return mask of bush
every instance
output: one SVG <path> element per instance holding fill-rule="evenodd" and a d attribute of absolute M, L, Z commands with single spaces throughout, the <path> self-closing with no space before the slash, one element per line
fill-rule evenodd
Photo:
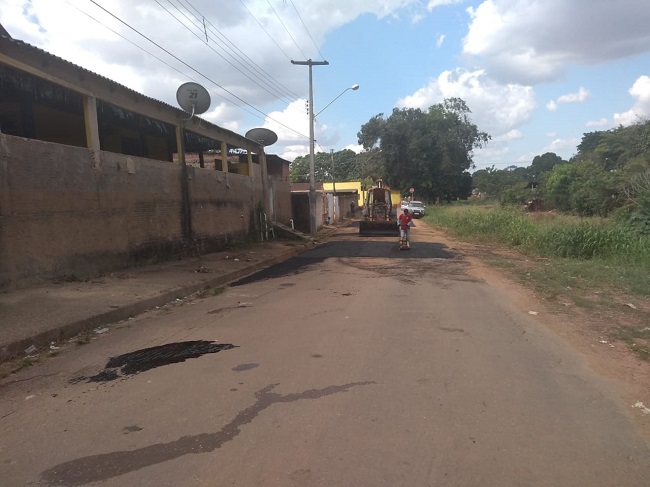
<path fill-rule="evenodd" d="M 521 206 L 527 204 L 531 200 L 537 197 L 537 191 L 532 190 L 524 187 L 518 186 L 519 187 L 514 187 L 504 190 L 500 198 L 500 203 L 504 205 Z"/>
<path fill-rule="evenodd" d="M 561 257 L 581 259 L 591 259 L 595 258 L 612 259 L 633 264 L 650 269 L 650 238 L 632 231 L 629 227 L 612 220 L 597 218 L 581 218 L 561 216 L 546 219 L 543 214 L 527 214 L 516 208 L 477 208 L 459 207 L 446 210 L 435 207 L 428 217 L 432 222 L 450 229 L 460 236 L 486 241 L 496 242 L 518 247 L 527 252 L 548 257 Z"/>
<path fill-rule="evenodd" d="M 616 173 L 605 171 L 602 166 L 590 161 L 584 161 L 576 163 L 559 165 L 554 167 L 553 171 L 546 177 L 543 187 L 546 202 L 549 206 L 566 213 L 570 213 L 580 216 L 606 216 L 621 203 L 615 196 L 621 191 L 622 185 Z"/>

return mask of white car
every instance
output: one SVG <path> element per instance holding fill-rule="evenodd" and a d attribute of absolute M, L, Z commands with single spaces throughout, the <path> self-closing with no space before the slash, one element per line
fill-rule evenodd
<path fill-rule="evenodd" d="M 415 217 L 423 217 L 425 214 L 425 207 L 423 203 L 419 201 L 412 201 L 408 204 L 407 208 L 408 208 L 410 213 Z"/>

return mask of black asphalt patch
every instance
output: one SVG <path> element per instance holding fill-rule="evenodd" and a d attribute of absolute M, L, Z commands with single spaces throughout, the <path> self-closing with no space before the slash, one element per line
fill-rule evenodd
<path fill-rule="evenodd" d="M 78 383 L 82 381 L 93 382 L 108 382 L 125 376 L 132 375 L 155 368 L 181 362 L 207 354 L 237 348 L 231 344 L 220 344 L 208 341 L 186 341 L 147 348 L 110 358 L 103 371 L 94 376 L 73 378 L 70 383 Z"/>
<path fill-rule="evenodd" d="M 274 265 L 231 284 L 232 287 L 265 280 L 297 275 L 330 258 L 374 258 L 415 259 L 455 259 L 455 255 L 447 250 L 445 244 L 424 242 L 420 243 L 416 241 L 412 243 L 412 248 L 410 252 L 400 252 L 397 238 L 376 239 L 370 240 L 361 237 L 357 240 L 349 240 L 331 241 L 318 246 L 288 260 Z"/>

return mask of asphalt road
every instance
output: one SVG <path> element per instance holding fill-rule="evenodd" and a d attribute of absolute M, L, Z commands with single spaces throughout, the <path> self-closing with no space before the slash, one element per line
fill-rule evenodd
<path fill-rule="evenodd" d="M 596 377 L 569 346 L 512 305 L 507 294 L 471 276 L 464 260 L 429 237 L 422 226 L 413 231 L 413 250 L 399 252 L 396 239 L 366 239 L 345 231 L 328 243 L 229 287 L 223 294 L 180 303 L 138 317 L 87 344 L 12 377 L 0 389 L 0 486 L 32 485 L 173 486 L 450 486 L 647 487 L 650 483 L 650 450 L 617 395 L 615 386 Z"/>

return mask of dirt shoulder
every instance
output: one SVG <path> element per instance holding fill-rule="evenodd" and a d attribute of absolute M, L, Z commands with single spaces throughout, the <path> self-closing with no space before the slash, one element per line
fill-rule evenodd
<path fill-rule="evenodd" d="M 414 240 L 430 238 L 445 245 L 452 251 L 461 255 L 469 265 L 468 272 L 507 293 L 514 305 L 523 312 L 529 314 L 539 323 L 565 339 L 567 343 L 584 357 L 588 366 L 601 377 L 613 382 L 619 391 L 621 398 L 646 438 L 650 440 L 650 414 L 640 404 L 650 409 L 650 360 L 643 360 L 621 337 L 621 330 L 631 326 L 650 326 L 650 303 L 619 294 L 609 295 L 604 300 L 597 289 L 591 293 L 583 291 L 579 300 L 556 294 L 548 294 L 540 290 L 534 275 L 550 263 L 545 259 L 532 259 L 512 250 L 464 242 L 419 221 L 413 233 Z M 580 306 L 575 304 L 576 300 L 584 304 Z M 631 300 L 638 304 L 631 306 Z"/>

